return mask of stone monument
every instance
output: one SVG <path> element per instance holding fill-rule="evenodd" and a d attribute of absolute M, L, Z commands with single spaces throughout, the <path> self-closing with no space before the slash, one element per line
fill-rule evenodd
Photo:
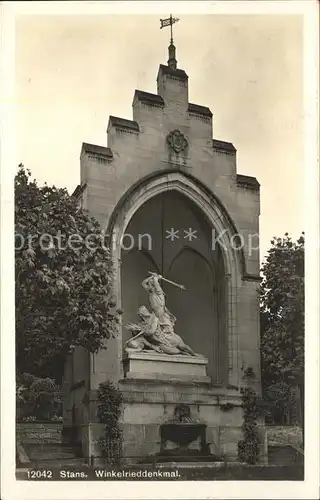
<path fill-rule="evenodd" d="M 117 304 L 124 312 L 117 336 L 109 340 L 107 349 L 91 355 L 79 347 L 66 363 L 64 382 L 64 427 L 75 429 L 85 457 L 99 455 L 97 440 L 102 429 L 97 419 L 96 403 L 99 384 L 109 380 L 113 381 L 123 393 L 122 425 L 124 440 L 124 457 L 131 461 L 160 452 L 161 427 L 173 418 L 178 405 L 187 406 L 192 422 L 198 422 L 212 453 L 225 456 L 229 460 L 237 460 L 237 443 L 242 437 L 243 417 L 240 388 L 246 384 L 244 373 L 249 366 L 254 375 L 251 383 L 259 395 L 261 390 L 259 340 L 259 249 L 245 245 L 250 235 L 259 235 L 260 187 L 256 178 L 237 173 L 235 147 L 231 143 L 213 138 L 212 112 L 208 107 L 188 102 L 189 80 L 185 71 L 177 67 L 175 47 L 170 43 L 168 64 L 159 66 L 156 94 L 135 90 L 132 104 L 133 120 L 110 116 L 107 131 L 107 146 L 83 143 L 80 160 L 81 182 L 74 194 L 82 207 L 98 220 L 108 235 L 115 270 L 114 293 Z M 261 457 L 266 453 L 262 443 Z"/>
<path fill-rule="evenodd" d="M 126 378 L 168 378 L 176 377 L 188 380 L 195 377 L 200 380 L 210 380 L 206 376 L 206 369 L 207 359 L 193 351 L 174 330 L 176 318 L 168 309 L 165 304 L 165 294 L 158 281 L 163 280 L 186 291 L 184 285 L 179 285 L 155 273 L 149 273 L 152 275 L 143 280 L 142 285 L 148 294 L 151 312 L 144 306 L 139 307 L 138 314 L 140 320 L 138 324 L 129 324 L 125 327 L 132 332 L 133 337 L 125 342 L 124 373 Z"/>

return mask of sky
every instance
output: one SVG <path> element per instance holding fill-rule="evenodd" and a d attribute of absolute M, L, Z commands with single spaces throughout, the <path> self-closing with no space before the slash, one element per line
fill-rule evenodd
<path fill-rule="evenodd" d="M 189 77 L 189 101 L 209 107 L 213 114 L 213 138 L 233 142 L 237 150 L 237 173 L 256 177 L 261 185 L 260 243 L 262 261 L 270 245 L 270 240 L 287 232 L 296 239 L 304 228 L 304 198 L 302 194 L 305 168 L 303 154 L 303 33 L 302 18 L 296 15 L 188 15 L 174 12 L 181 19 L 174 27 L 174 37 L 177 50 L 178 67 L 185 70 Z M 80 180 L 80 164 L 79 159 L 82 142 L 107 145 L 106 129 L 109 115 L 132 119 L 132 100 L 135 88 L 156 94 L 156 78 L 159 64 L 166 64 L 170 29 L 160 29 L 160 18 L 169 16 L 165 11 L 157 15 L 127 15 L 19 16 L 16 21 L 15 58 L 17 159 L 29 169 L 41 185 L 45 182 L 73 191 Z"/>

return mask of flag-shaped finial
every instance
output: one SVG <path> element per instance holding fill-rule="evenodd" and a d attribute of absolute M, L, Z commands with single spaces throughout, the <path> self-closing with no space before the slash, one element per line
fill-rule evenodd
<path fill-rule="evenodd" d="M 170 44 L 169 49 L 169 53 L 168 66 L 173 69 L 177 69 L 177 62 L 175 54 L 175 47 L 173 43 L 173 32 L 172 28 L 173 24 L 179 21 L 179 19 L 173 17 L 171 13 L 169 18 L 161 19 L 160 18 L 160 22 L 161 24 L 160 29 L 170 26 L 171 34 Z"/>
<path fill-rule="evenodd" d="M 173 44 L 173 40 L 172 25 L 180 20 L 177 18 L 172 17 L 171 13 L 169 18 L 161 19 L 160 20 L 161 25 L 160 28 L 161 29 L 165 27 L 170 26 L 171 32 L 171 44 Z"/>

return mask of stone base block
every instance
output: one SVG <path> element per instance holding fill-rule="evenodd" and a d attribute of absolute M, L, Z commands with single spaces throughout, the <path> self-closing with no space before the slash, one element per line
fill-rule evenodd
<path fill-rule="evenodd" d="M 150 456 L 154 456 L 161 451 L 161 428 L 162 424 L 172 421 L 177 406 L 186 404 L 189 408 L 192 421 L 201 423 L 206 425 L 206 442 L 212 454 L 226 458 L 232 461 L 236 459 L 237 442 L 242 438 L 241 426 L 243 420 L 241 404 L 241 396 L 237 390 L 226 387 L 212 387 L 207 384 L 177 381 L 170 380 L 166 381 L 161 373 L 161 380 L 138 380 L 127 378 L 122 379 L 119 383 L 119 387 L 123 395 L 123 406 L 122 423 L 124 443 L 124 457 L 129 460 L 137 459 Z M 227 402 L 231 405 L 230 409 L 227 413 L 220 407 Z M 197 448 L 198 442 L 189 444 L 190 449 Z M 206 366 L 203 362 L 202 369 Z"/>
<path fill-rule="evenodd" d="M 210 382 L 210 378 L 206 374 L 206 368 L 208 361 L 206 358 L 198 356 L 173 355 L 157 354 L 146 352 L 130 351 L 124 354 L 123 362 L 125 378 L 138 379 L 171 379 L 177 379 L 193 381 Z"/>
<path fill-rule="evenodd" d="M 162 425 L 173 421 L 177 406 L 185 405 L 189 406 L 191 421 L 206 425 L 206 442 L 211 454 L 231 462 L 237 461 L 237 451 L 238 443 L 242 438 L 243 411 L 240 390 L 230 386 L 213 386 L 199 382 L 185 381 L 180 380 L 183 375 L 178 375 L 178 380 L 174 381 L 175 375 L 171 375 L 170 380 L 165 380 L 164 374 L 160 372 L 158 380 L 150 378 L 152 374 L 146 372 L 145 378 L 138 379 L 130 376 L 133 372 L 127 371 L 128 376 L 118 381 L 118 387 L 123 397 L 122 414 L 119 422 L 123 432 L 123 458 L 125 463 L 136 463 L 144 459 L 154 457 L 161 452 L 161 433 Z M 98 457 L 101 453 L 99 446 L 99 438 L 104 432 L 104 424 L 99 423 L 96 417 L 97 403 L 97 395 L 95 390 L 88 397 L 92 421 L 81 429 L 81 439 L 84 456 L 89 457 Z M 260 463 L 266 463 L 267 451 L 267 445 L 263 423 L 259 421 L 260 450 Z M 129 353 L 127 363 L 135 369 L 142 369 L 138 364 L 146 359 L 139 353 Z M 200 366 L 197 377 L 201 378 L 201 370 L 205 369 L 205 360 L 200 360 Z M 198 450 L 196 441 L 189 444 L 190 449 Z M 193 359 L 188 358 L 188 362 L 183 366 L 192 366 Z M 148 361 L 150 369 L 153 361 L 152 357 L 148 355 Z M 173 365 L 180 368 L 178 363 L 173 361 Z M 177 446 L 175 442 L 173 448 Z"/>

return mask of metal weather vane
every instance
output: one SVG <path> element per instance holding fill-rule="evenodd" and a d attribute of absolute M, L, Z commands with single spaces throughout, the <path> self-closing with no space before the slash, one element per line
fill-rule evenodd
<path fill-rule="evenodd" d="M 170 26 L 171 34 L 171 44 L 173 44 L 173 32 L 172 28 L 173 24 L 179 21 L 179 18 L 173 18 L 171 13 L 169 18 L 161 19 L 160 18 L 160 22 L 161 24 L 160 29 Z"/>

